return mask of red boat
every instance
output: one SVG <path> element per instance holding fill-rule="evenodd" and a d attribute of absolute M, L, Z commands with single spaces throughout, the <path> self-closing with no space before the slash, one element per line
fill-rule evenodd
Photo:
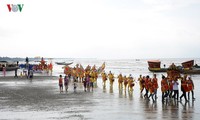
<path fill-rule="evenodd" d="M 183 70 L 182 68 L 181 73 L 186 74 L 200 74 L 200 68 L 198 66 L 194 66 L 194 60 L 190 60 L 188 61 L 182 63 Z"/>
<path fill-rule="evenodd" d="M 159 60 L 150 60 L 152 61 L 148 61 L 149 68 L 148 66 L 149 71 L 154 72 L 166 72 L 167 70 L 167 68 L 162 68 L 160 67 L 161 63 Z"/>
<path fill-rule="evenodd" d="M 188 69 L 186 68 L 191 69 L 194 65 L 194 60 L 190 60 L 190 61 L 183 62 L 182 64 L 183 68 L 185 68 Z"/>

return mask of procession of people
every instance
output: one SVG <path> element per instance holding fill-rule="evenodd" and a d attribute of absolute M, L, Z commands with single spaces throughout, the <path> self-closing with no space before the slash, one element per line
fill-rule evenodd
<path fill-rule="evenodd" d="M 128 76 L 124 75 L 121 72 L 119 75 L 115 75 L 110 70 L 107 74 L 104 69 L 105 67 L 105 62 L 101 67 L 97 69 L 95 65 L 92 67 L 88 65 L 85 69 L 84 69 L 82 65 L 78 65 L 78 63 L 74 68 L 68 67 L 70 66 L 65 66 L 65 71 L 64 73 L 66 74 L 64 80 L 66 81 L 66 78 L 68 82 L 66 82 L 65 83 L 65 88 L 66 92 L 68 90 L 69 80 L 72 80 L 73 85 L 75 90 L 77 86 L 77 82 L 79 82 L 83 83 L 84 89 L 85 92 L 89 91 L 93 91 L 97 86 L 97 80 L 101 80 L 102 81 L 103 88 L 105 89 L 107 85 L 105 84 L 109 83 L 110 89 L 113 89 L 113 84 L 118 81 L 118 87 L 119 91 L 129 92 L 131 94 L 133 93 L 135 84 L 138 81 L 140 88 L 140 93 L 143 98 L 149 101 L 151 101 L 156 102 L 158 98 L 157 92 L 159 92 L 158 88 L 160 88 L 160 92 L 162 93 L 162 97 L 161 99 L 163 103 L 168 99 L 173 99 L 176 101 L 182 101 L 183 96 L 186 103 L 187 102 L 192 99 L 193 100 L 195 100 L 194 95 L 194 84 L 191 77 L 190 77 L 186 75 L 182 76 L 178 73 L 177 73 L 172 70 L 175 70 L 174 65 L 171 66 L 173 67 L 166 76 L 162 75 L 163 76 L 159 79 L 155 73 L 151 78 L 149 75 L 143 76 L 141 74 L 137 80 L 130 74 Z M 60 92 L 64 92 L 62 90 L 63 88 L 61 86 L 60 91 Z M 180 97 L 180 89 L 182 91 L 182 95 Z M 190 93 L 192 93 L 191 99 L 190 97 Z M 99 75 L 101 78 L 98 79 Z M 60 82 L 59 82 L 59 86 L 60 86 Z M 160 85 L 159 82 L 157 81 L 160 81 Z M 59 80 L 60 81 L 60 77 Z"/>
<path fill-rule="evenodd" d="M 107 74 L 105 71 L 105 61 L 100 67 L 96 67 L 96 65 L 91 66 L 89 65 L 84 69 L 82 65 L 81 64 L 77 64 L 73 67 L 71 67 L 67 65 L 63 67 L 64 69 L 64 76 L 60 75 L 59 78 L 59 83 L 60 93 L 64 92 L 65 90 L 67 93 L 70 84 L 72 83 L 75 92 L 78 86 L 78 82 L 83 84 L 84 90 L 85 92 L 90 91 L 94 91 L 95 88 L 97 88 L 97 80 L 98 80 L 102 81 L 103 89 L 105 89 L 107 85 L 105 84 L 109 84 L 110 90 L 114 91 L 113 90 L 114 82 L 118 82 L 118 89 L 120 93 L 125 92 L 123 93 L 129 92 L 127 93 L 133 94 L 136 83 L 137 82 L 139 83 L 140 91 L 141 96 L 146 100 L 156 102 L 158 98 L 157 92 L 158 93 L 159 92 L 158 88 L 160 88 L 160 91 L 162 94 L 161 100 L 163 103 L 169 99 L 173 99 L 176 101 L 181 101 L 184 99 L 185 102 L 188 102 L 190 100 L 195 100 L 194 93 L 194 84 L 192 78 L 186 74 L 181 75 L 175 64 L 173 62 L 169 67 L 167 73 L 167 75 L 162 75 L 161 78 L 157 78 L 157 74 L 153 74 L 152 77 L 149 75 L 139 75 L 139 77 L 125 74 L 121 73 L 117 74 L 115 74 L 111 71 L 110 70 Z M 32 81 L 33 75 L 33 71 L 32 69 L 28 69 L 28 73 L 27 78 L 31 79 Z M 47 66 L 47 65 L 42 57 L 39 65 L 37 66 Z M 26 68 L 29 68 L 29 61 L 27 57 L 26 60 Z M 52 63 L 49 64 L 52 72 L 53 67 Z M 3 71 L 4 73 L 4 77 L 5 75 L 5 71 Z"/>

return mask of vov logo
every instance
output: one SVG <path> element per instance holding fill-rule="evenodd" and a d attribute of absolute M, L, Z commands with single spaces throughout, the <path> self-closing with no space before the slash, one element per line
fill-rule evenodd
<path fill-rule="evenodd" d="M 11 11 L 14 12 L 19 12 L 17 11 L 21 12 L 22 12 L 22 11 L 24 4 L 7 4 L 7 6 L 10 13 Z"/>

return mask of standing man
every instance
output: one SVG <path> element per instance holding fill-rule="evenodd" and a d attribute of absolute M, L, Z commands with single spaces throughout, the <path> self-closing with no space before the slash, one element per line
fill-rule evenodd
<path fill-rule="evenodd" d="M 172 80 L 173 89 L 174 95 L 173 94 L 172 98 L 177 99 L 177 102 L 179 97 L 179 93 L 178 84 L 179 86 L 178 80 L 176 77 L 173 82 Z"/>
<path fill-rule="evenodd" d="M 25 60 L 26 64 L 26 69 L 30 68 L 29 67 L 29 60 L 27 56 Z"/>
<path fill-rule="evenodd" d="M 18 78 L 17 71 L 17 67 L 15 70 L 15 74 L 14 78 Z"/>
<path fill-rule="evenodd" d="M 3 72 L 4 78 L 6 75 L 6 68 L 4 64 L 3 66 Z"/>
<path fill-rule="evenodd" d="M 194 88 L 194 84 L 191 78 L 192 77 L 188 77 L 187 83 L 188 85 L 188 100 L 190 100 L 190 91 L 192 94 L 192 100 L 195 100 L 194 95 L 194 91 L 193 93 Z"/>
<path fill-rule="evenodd" d="M 185 102 L 188 102 L 186 95 L 187 89 L 188 91 L 187 86 L 187 80 L 186 82 L 187 75 L 184 75 L 183 79 L 181 81 L 181 86 L 182 96 L 181 94 L 180 99 L 181 101 L 183 96 L 185 98 Z"/>
<path fill-rule="evenodd" d="M 155 73 L 153 76 L 152 82 L 153 82 L 154 93 L 155 97 L 154 101 L 155 100 L 157 99 L 157 90 L 159 86 L 158 85 L 158 81 Z"/>
<path fill-rule="evenodd" d="M 64 80 L 65 90 L 67 93 L 68 89 L 69 77 L 66 75 L 65 74 Z"/>
<path fill-rule="evenodd" d="M 145 81 L 145 88 L 146 92 L 144 96 L 146 98 L 148 98 L 149 88 L 149 83 L 150 79 L 149 75 L 147 75 Z"/>
<path fill-rule="evenodd" d="M 61 74 L 59 77 L 59 83 L 60 93 L 63 92 L 63 79 Z"/>
<path fill-rule="evenodd" d="M 17 68 L 15 70 L 15 74 L 14 78 L 18 78 L 17 72 L 18 68 L 19 61 L 17 61 L 17 65 L 16 66 Z"/>
<path fill-rule="evenodd" d="M 110 87 L 113 87 L 114 78 L 114 74 L 113 73 L 112 74 L 110 70 L 108 76 L 110 83 Z"/>
<path fill-rule="evenodd" d="M 123 77 L 121 73 L 120 73 L 118 77 L 118 84 L 119 90 L 123 89 L 123 84 L 122 86 L 123 81 Z"/>
<path fill-rule="evenodd" d="M 162 101 L 163 103 L 166 96 L 167 98 L 168 94 L 169 87 L 167 79 L 163 74 L 162 76 L 161 85 L 162 97 Z"/>

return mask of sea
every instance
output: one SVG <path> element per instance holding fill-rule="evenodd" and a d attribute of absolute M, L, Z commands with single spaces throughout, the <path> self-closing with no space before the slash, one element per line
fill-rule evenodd
<path fill-rule="evenodd" d="M 71 113 L 67 110 L 70 108 L 59 109 L 59 108 L 52 112 L 53 107 L 46 105 L 48 109 L 44 109 L 44 111 L 40 112 L 40 109 L 34 108 L 36 109 L 33 113 L 25 111 L 20 111 L 21 115 L 26 114 L 26 117 L 17 117 L 17 115 L 11 112 L 7 112 L 5 108 L 0 109 L 0 116 L 2 115 L 5 120 L 6 116 L 1 114 L 3 113 L 7 115 L 14 115 L 17 119 L 26 119 L 31 116 L 36 119 L 42 118 L 43 119 L 96 119 L 100 120 L 104 119 L 108 120 L 113 119 L 121 120 L 140 119 L 155 119 L 159 120 L 178 119 L 180 120 L 185 119 L 192 119 L 196 120 L 200 118 L 200 75 L 189 75 L 192 79 L 194 83 L 195 87 L 194 91 L 195 101 L 190 100 L 188 103 L 183 100 L 178 102 L 168 99 L 164 105 L 161 101 L 161 87 L 160 83 L 162 75 L 168 75 L 165 73 L 153 73 L 148 70 L 148 60 L 161 60 L 161 67 L 164 67 L 164 63 L 167 67 L 173 63 L 178 66 L 183 62 L 190 60 L 194 60 L 196 64 L 200 65 L 200 58 L 173 58 L 151 59 L 107 59 L 85 58 L 52 58 L 50 59 L 46 59 L 47 62 L 52 62 L 54 66 L 53 67 L 53 73 L 50 75 L 55 76 L 64 75 L 63 71 L 63 66 L 55 64 L 55 62 L 74 62 L 69 66 L 73 67 L 77 64 L 81 64 L 84 68 L 88 65 L 92 66 L 94 65 L 98 68 L 105 62 L 106 64 L 105 71 L 107 74 L 110 70 L 116 78 L 120 73 L 127 76 L 131 74 L 135 80 L 135 84 L 133 93 L 131 94 L 119 91 L 118 86 L 117 77 L 115 80 L 114 85 L 112 89 L 110 89 L 109 82 L 106 83 L 106 88 L 103 88 L 102 81 L 100 76 L 97 81 L 97 88 L 92 92 L 90 91 L 91 96 L 86 95 L 87 98 L 82 97 L 78 97 L 79 100 L 75 99 L 74 94 L 78 96 L 85 93 L 81 91 L 80 94 L 74 93 L 73 89 L 69 92 L 71 96 L 70 100 L 73 99 L 72 101 L 79 101 L 78 106 L 70 106 Z M 143 97 L 144 94 L 140 94 L 139 82 L 137 80 L 140 75 L 144 76 L 148 75 L 153 78 L 153 74 L 157 74 L 158 81 L 159 85 L 158 92 L 158 98 L 156 102 L 145 100 Z M 55 85 L 54 89 L 56 96 L 60 95 L 58 86 Z M 47 80 L 49 85 L 57 84 L 57 80 Z M 82 103 L 85 99 L 89 99 L 93 104 Z M 67 96 L 62 96 L 62 101 L 69 100 Z M 7 75 L 10 76 L 14 75 L 14 72 L 7 72 Z M 179 96 L 181 95 L 180 86 L 179 84 Z M 8 117 L 8 119 L 16 119 L 13 117 Z M 19 61 L 20 63 L 24 63 L 24 61 Z M 1 72 L 0 76 L 4 76 Z M 49 75 L 45 73 L 44 76 Z M 62 108 L 63 104 L 59 106 Z M 35 59 L 31 62 L 34 63 Z M 41 84 L 35 84 L 36 86 Z M 38 113 L 34 112 L 38 110 Z M 46 117 L 42 116 L 46 114 Z"/>

